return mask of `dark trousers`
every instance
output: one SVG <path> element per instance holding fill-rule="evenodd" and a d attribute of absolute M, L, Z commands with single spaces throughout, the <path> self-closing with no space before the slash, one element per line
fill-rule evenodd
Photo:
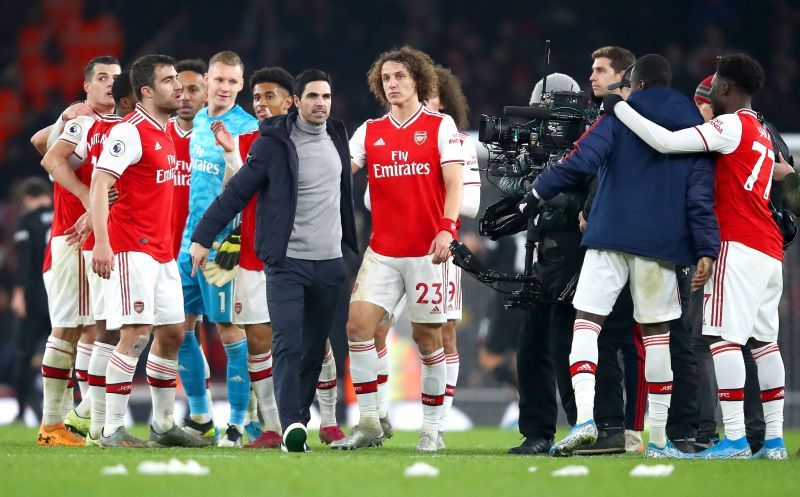
<path fill-rule="evenodd" d="M 19 321 L 17 325 L 16 335 L 16 353 L 13 376 L 13 382 L 19 409 L 18 417 L 22 418 L 26 407 L 30 405 L 37 414 L 41 416 L 41 395 L 30 395 L 35 384 L 35 379 L 39 373 L 37 368 L 32 365 L 32 358 L 37 354 L 42 354 L 44 350 L 44 344 L 51 331 L 49 315 L 46 309 L 37 309 L 28 304 L 28 314 L 26 318 Z"/>
<path fill-rule="evenodd" d="M 341 258 L 319 261 L 287 258 L 279 263 L 267 265 L 267 298 L 273 333 L 272 349 L 273 359 L 273 374 L 277 407 L 283 429 L 296 422 L 307 424 L 310 419 L 310 406 L 313 401 L 324 355 L 325 344 L 331 329 L 345 276 L 344 264 Z"/>
<path fill-rule="evenodd" d="M 643 429 L 646 400 L 646 384 L 644 376 L 644 352 L 641 332 L 633 318 L 633 305 L 629 289 L 627 285 L 620 294 L 611 313 L 606 320 L 598 339 L 598 362 L 596 374 L 596 388 L 594 416 L 599 428 L 623 428 L 638 431 Z M 625 390 L 625 399 L 623 404 L 623 385 Z M 619 359 L 620 352 L 622 359 L 622 368 Z"/>
<path fill-rule="evenodd" d="M 569 368 L 569 358 L 576 310 L 568 303 L 545 305 L 526 311 L 524 325 L 519 337 L 517 357 L 519 404 L 519 430 L 522 435 L 529 438 L 544 438 L 550 440 L 554 438 L 557 418 L 556 385 L 569 423 L 574 425 L 576 418 L 576 410 Z M 539 260 L 535 265 L 535 271 L 542 279 L 551 298 L 558 296 L 573 274 L 580 269 L 580 258 L 571 260 L 551 262 Z"/>
<path fill-rule="evenodd" d="M 698 379 L 698 367 L 695 343 L 702 327 L 703 291 L 691 292 L 691 281 L 695 273 L 695 266 L 676 267 L 677 280 L 683 315 L 670 323 L 670 351 L 673 374 L 673 389 L 666 430 L 667 436 L 670 440 L 695 438 L 700 427 L 700 403 L 702 386 Z"/>

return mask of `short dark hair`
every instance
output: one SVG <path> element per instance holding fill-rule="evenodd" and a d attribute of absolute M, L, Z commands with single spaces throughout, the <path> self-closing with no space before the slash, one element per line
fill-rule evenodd
<path fill-rule="evenodd" d="M 131 84 L 130 71 L 122 71 L 115 79 L 112 86 L 112 93 L 115 103 L 118 104 L 122 98 L 128 97 L 133 90 Z"/>
<path fill-rule="evenodd" d="M 637 60 L 633 68 L 632 77 L 645 82 L 649 88 L 657 86 L 666 87 L 671 86 L 672 74 L 670 64 L 666 58 L 657 54 L 647 54 Z"/>
<path fill-rule="evenodd" d="M 42 177 L 37 176 L 33 176 L 23 180 L 20 184 L 18 189 L 20 196 L 38 197 L 40 196 L 52 194 L 52 189 L 50 183 Z"/>
<path fill-rule="evenodd" d="M 393 49 L 383 53 L 375 60 L 368 72 L 368 82 L 371 91 L 380 102 L 388 107 L 390 104 L 384 92 L 381 71 L 385 62 L 397 62 L 406 66 L 412 79 L 413 79 L 419 100 L 423 101 L 427 100 L 436 88 L 437 81 L 433 62 L 429 55 L 421 51 L 408 46 L 404 46 L 398 49 Z"/>
<path fill-rule="evenodd" d="M 728 80 L 745 91 L 748 95 L 752 96 L 763 88 L 765 78 L 763 69 L 759 62 L 747 55 L 742 53 L 733 54 L 722 56 L 717 59 L 717 67 L 716 72 L 717 76 Z"/>
<path fill-rule="evenodd" d="M 435 68 L 438 84 L 438 94 L 440 102 L 443 108 L 442 112 L 451 116 L 459 130 L 464 130 L 468 125 L 468 118 L 469 108 L 459 80 L 448 68 L 436 64 Z"/>
<path fill-rule="evenodd" d="M 145 86 L 153 87 L 155 84 L 155 71 L 157 67 L 166 65 L 170 66 L 174 65 L 174 59 L 170 56 L 158 54 L 152 54 L 143 56 L 137 59 L 133 64 L 130 71 L 130 81 L 133 89 L 138 100 L 141 101 L 142 97 L 141 89 Z"/>
<path fill-rule="evenodd" d="M 285 89 L 289 94 L 293 94 L 293 87 L 295 79 L 286 69 L 278 66 L 274 66 L 272 67 L 263 67 L 254 72 L 249 79 L 249 86 L 251 91 L 254 89 L 255 85 L 262 83 L 273 83 Z"/>
<path fill-rule="evenodd" d="M 180 73 L 186 71 L 191 71 L 204 76 L 207 72 L 207 65 L 203 60 L 199 59 L 182 59 L 174 64 L 176 72 Z"/>
<path fill-rule="evenodd" d="M 84 73 L 85 81 L 90 81 L 94 77 L 94 73 L 95 67 L 99 64 L 116 65 L 120 65 L 119 61 L 116 57 L 109 55 L 101 55 L 103 56 L 98 56 L 90 60 L 87 64 L 84 69 Z"/>
<path fill-rule="evenodd" d="M 331 78 L 326 72 L 316 69 L 306 69 L 299 74 L 295 79 L 293 85 L 293 95 L 301 97 L 308 83 L 315 81 L 326 81 L 332 87 Z"/>
<path fill-rule="evenodd" d="M 593 60 L 602 57 L 610 59 L 610 65 L 615 72 L 623 71 L 636 62 L 636 58 L 632 52 L 624 48 L 615 46 L 605 46 L 594 51 L 591 55 Z"/>

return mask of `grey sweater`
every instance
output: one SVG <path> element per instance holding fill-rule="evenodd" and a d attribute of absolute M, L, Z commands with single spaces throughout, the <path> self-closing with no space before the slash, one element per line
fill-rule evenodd
<path fill-rule="evenodd" d="M 297 151 L 299 162 L 298 194 L 297 207 L 292 233 L 289 240 L 287 252 L 288 257 L 310 260 L 326 260 L 342 257 L 341 243 L 342 235 L 340 204 L 341 163 L 337 150 L 326 130 L 325 124 L 317 125 L 306 123 L 298 118 L 291 132 L 291 139 Z"/>

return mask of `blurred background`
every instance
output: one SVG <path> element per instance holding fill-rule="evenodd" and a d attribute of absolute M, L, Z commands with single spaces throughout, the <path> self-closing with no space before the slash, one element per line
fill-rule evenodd
<path fill-rule="evenodd" d="M 800 3 L 788 0 L 707 0 L 659 2 L 520 1 L 453 1 L 417 0 L 413 2 L 296 0 L 287 3 L 270 0 L 191 1 L 119 0 L 3 0 L 0 32 L 0 420 L 13 420 L 14 394 L 9 385 L 15 361 L 14 334 L 25 333 L 10 307 L 12 280 L 16 256 L 11 238 L 21 209 L 15 190 L 20 180 L 33 175 L 45 176 L 29 136 L 53 121 L 66 106 L 82 97 L 82 70 L 88 59 L 101 54 L 116 55 L 126 69 L 137 56 L 158 51 L 178 58 L 208 58 L 217 51 L 234 50 L 244 58 L 246 75 L 265 65 L 281 65 L 294 74 L 311 66 L 330 72 L 334 83 L 333 116 L 343 120 L 351 133 L 366 119 L 383 113 L 367 88 L 366 71 L 379 52 L 407 43 L 425 51 L 460 78 L 471 108 L 470 123 L 474 130 L 481 114 L 498 114 L 504 105 L 526 105 L 535 82 L 543 76 L 543 49 L 546 38 L 553 42 L 551 70 L 572 75 L 588 92 L 592 50 L 607 45 L 623 46 L 638 56 L 655 52 L 671 60 L 675 87 L 690 97 L 701 80 L 713 73 L 716 55 L 743 50 L 764 64 L 767 84 L 753 105 L 779 128 L 796 154 L 800 152 L 800 126 L 798 43 L 795 27 L 800 25 Z M 497 294 L 464 277 L 464 322 L 460 325 L 459 345 L 462 364 L 457 404 L 475 424 L 498 424 L 506 414 L 512 418 L 515 395 L 514 348 L 521 321 L 520 311 L 504 311 Z M 781 310 L 781 342 L 787 366 L 787 389 L 800 390 L 800 336 L 795 332 L 800 315 L 800 268 L 797 243 L 787 255 L 785 266 L 786 282 Z M 521 240 L 510 238 L 491 244 L 475 235 L 475 222 L 466 222 L 462 236 L 486 262 L 509 271 L 522 265 Z M 407 322 L 401 320 L 395 334 L 395 398 L 413 398 L 417 395 L 416 356 L 410 346 Z M 224 353 L 215 339 L 206 341 L 215 376 L 224 395 Z M 356 191 L 363 245 L 369 237 L 369 217 L 362 200 L 366 179 L 360 174 Z M 800 426 L 797 395 L 787 394 L 787 424 Z M 499 198 L 491 185 L 483 185 L 482 207 Z M 239 103 L 251 111 L 250 95 L 246 89 L 239 94 Z M 353 257 L 349 264 L 354 272 L 359 262 Z M 347 344 L 337 343 L 340 358 Z"/>

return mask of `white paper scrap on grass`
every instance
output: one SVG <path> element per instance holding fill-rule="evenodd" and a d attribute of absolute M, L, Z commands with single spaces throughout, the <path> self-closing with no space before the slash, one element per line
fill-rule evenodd
<path fill-rule="evenodd" d="M 416 462 L 410 466 L 405 469 L 404 474 L 405 477 L 439 477 L 440 470 L 435 467 L 423 462 Z"/>
<path fill-rule="evenodd" d="M 137 468 L 137 472 L 144 474 L 157 475 L 166 474 L 175 475 L 179 474 L 183 475 L 200 476 L 208 475 L 211 472 L 209 468 L 201 465 L 194 460 L 190 459 L 185 462 L 172 458 L 168 462 L 160 461 L 142 461 Z"/>
<path fill-rule="evenodd" d="M 574 465 L 570 465 L 562 468 L 558 470 L 553 471 L 550 475 L 557 477 L 587 476 L 589 473 L 589 468 L 586 466 Z"/>
<path fill-rule="evenodd" d="M 527 469 L 528 473 L 534 473 L 538 471 L 538 468 L 534 466 L 532 466 Z"/>
<path fill-rule="evenodd" d="M 101 468 L 101 475 L 128 475 L 128 469 L 121 463 L 114 466 L 109 466 Z"/>
<path fill-rule="evenodd" d="M 631 470 L 630 476 L 635 477 L 666 477 L 671 475 L 674 469 L 674 466 L 670 464 L 669 465 L 665 464 L 651 465 L 640 464 Z"/>

